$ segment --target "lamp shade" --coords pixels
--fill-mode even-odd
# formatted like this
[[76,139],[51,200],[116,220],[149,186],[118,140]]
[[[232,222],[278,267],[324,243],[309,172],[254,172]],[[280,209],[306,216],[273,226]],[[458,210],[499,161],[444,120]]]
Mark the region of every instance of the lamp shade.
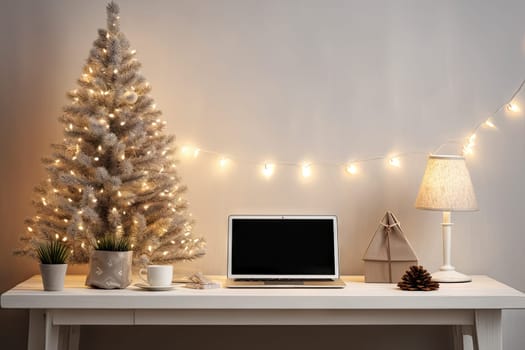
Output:
[[478,210],[477,202],[470,176],[464,157],[459,156],[439,155],[430,155],[428,161],[416,201],[415,206],[419,209],[442,211],[473,211]]

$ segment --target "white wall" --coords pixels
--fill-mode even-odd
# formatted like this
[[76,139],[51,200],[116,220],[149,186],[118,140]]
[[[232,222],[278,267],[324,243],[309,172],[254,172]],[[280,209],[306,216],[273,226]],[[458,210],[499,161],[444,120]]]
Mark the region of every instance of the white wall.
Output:
[[[153,87],[153,94],[180,146],[187,143],[259,162],[269,158],[298,162],[302,160],[342,162],[352,159],[408,151],[429,152],[447,140],[468,136],[470,130],[507,100],[525,75],[523,2],[431,1],[276,1],[120,1],[122,27],[143,64],[143,72]],[[396,213],[422,264],[430,270],[438,269],[441,261],[440,214],[415,210],[413,205],[426,160],[420,153],[402,159],[403,168],[393,170],[380,160],[363,164],[361,174],[351,178],[335,167],[315,168],[312,180],[300,181],[297,168],[279,168],[271,181],[264,180],[253,164],[237,163],[226,173],[218,172],[215,158],[203,155],[195,160],[182,160],[180,167],[197,224],[196,231],[206,236],[209,243],[208,256],[194,263],[175,266],[180,271],[201,270],[209,274],[225,274],[227,215],[234,213],[336,213],[340,219],[341,265],[343,274],[363,274],[362,255],[382,215],[388,209]],[[61,127],[56,120],[65,101],[64,93],[73,87],[99,28],[105,25],[105,1],[27,0],[3,0],[0,5],[0,106],[0,166],[1,205],[0,292],[37,272],[36,263],[11,256],[25,217],[32,213],[29,203],[32,188],[44,174],[39,159],[50,151],[49,144],[60,140]],[[481,211],[455,215],[453,263],[465,273],[489,275],[525,291],[525,276],[522,271],[525,240],[521,218],[524,208],[524,116],[498,118],[498,131],[480,131],[475,155],[468,161]],[[442,328],[427,329],[408,344],[406,340],[415,336],[408,327],[384,330],[395,348],[419,349],[418,343],[444,348],[450,344]],[[24,348],[27,317],[25,312],[0,310],[0,341],[10,349]],[[504,314],[504,349],[522,349],[525,313],[515,311]],[[82,339],[83,348],[105,349],[107,331],[91,327]],[[352,342],[370,348],[382,346],[363,332],[351,331]],[[149,334],[118,328],[115,334],[139,345]],[[344,343],[348,329],[322,330]],[[194,339],[181,330],[179,344],[190,344]],[[221,331],[205,328],[204,333],[216,337]],[[279,329],[268,329],[269,335],[283,336]],[[287,346],[302,342],[292,337]]]

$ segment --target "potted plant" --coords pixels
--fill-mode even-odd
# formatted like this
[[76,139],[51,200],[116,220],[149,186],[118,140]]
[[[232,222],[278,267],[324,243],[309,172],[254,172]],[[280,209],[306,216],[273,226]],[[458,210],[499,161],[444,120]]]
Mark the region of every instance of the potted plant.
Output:
[[51,241],[49,242],[41,243],[36,249],[37,256],[40,261],[40,268],[44,290],[47,291],[59,291],[64,289],[64,281],[67,269],[67,264],[66,262],[69,256],[69,249],[66,245],[59,241]]
[[98,288],[107,289],[121,289],[125,288],[131,283],[132,277],[132,257],[133,253],[129,240],[125,237],[120,237],[106,236],[96,241],[93,245],[94,249],[91,256],[88,275],[86,281],[86,285]]

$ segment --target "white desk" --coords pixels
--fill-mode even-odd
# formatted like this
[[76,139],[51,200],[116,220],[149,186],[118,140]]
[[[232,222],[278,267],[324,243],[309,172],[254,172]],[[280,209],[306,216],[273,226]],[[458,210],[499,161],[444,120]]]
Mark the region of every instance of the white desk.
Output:
[[[80,325],[454,325],[455,349],[502,350],[501,313],[503,309],[525,309],[525,294],[485,276],[473,276],[473,283],[455,284],[441,284],[439,291],[427,292],[413,292],[401,291],[393,284],[364,284],[362,277],[350,276],[342,278],[348,283],[345,289],[225,289],[195,290],[182,288],[164,292],[147,292],[134,287],[122,290],[103,290],[89,289],[84,286],[85,276],[67,276],[65,290],[60,292],[43,292],[40,276],[35,276],[1,295],[1,307],[6,308],[30,309],[28,350],[78,349]],[[213,279],[223,280],[216,275]]]

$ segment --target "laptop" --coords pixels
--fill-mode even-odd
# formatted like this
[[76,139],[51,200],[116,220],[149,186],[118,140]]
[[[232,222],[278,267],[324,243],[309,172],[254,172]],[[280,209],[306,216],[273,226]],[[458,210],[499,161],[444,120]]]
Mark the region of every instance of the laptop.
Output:
[[345,283],[340,279],[339,270],[337,226],[337,216],[322,215],[318,216],[262,216],[233,215],[229,217],[228,254],[227,288],[345,288]]

